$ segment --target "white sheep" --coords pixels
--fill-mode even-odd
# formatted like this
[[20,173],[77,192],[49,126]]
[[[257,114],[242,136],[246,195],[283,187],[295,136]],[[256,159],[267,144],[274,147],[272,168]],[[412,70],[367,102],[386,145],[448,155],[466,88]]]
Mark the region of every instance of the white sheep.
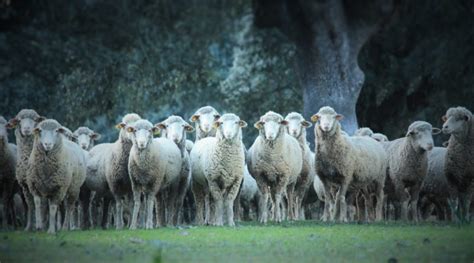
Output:
[[186,193],[188,191],[191,178],[191,173],[189,152],[192,148],[192,145],[189,149],[189,143],[194,144],[186,139],[186,134],[194,131],[194,128],[185,121],[179,116],[172,115],[165,120],[155,125],[156,127],[160,129],[167,139],[172,140],[178,147],[181,153],[181,171],[179,177],[174,184],[172,184],[168,190],[167,196],[171,203],[171,210],[176,212],[170,213],[170,217],[167,221],[172,224],[175,225],[182,221],[182,215],[181,211]]
[[428,153],[434,146],[432,135],[439,133],[439,129],[433,128],[431,124],[423,121],[415,121],[409,127],[405,137],[389,142],[383,143],[383,147],[386,149],[388,156],[388,178],[394,188],[395,200],[398,200],[401,204],[400,216],[402,220],[408,220],[408,206],[410,206],[413,220],[417,222],[418,218],[417,204],[422,183],[428,171]]
[[41,198],[47,199],[49,206],[49,224],[48,233],[56,233],[56,219],[58,207],[64,199],[65,209],[64,225],[67,230],[75,228],[73,212],[75,208],[75,204],[78,199],[80,188],[85,180],[85,157],[83,152],[77,144],[63,138],[64,129],[57,121],[49,119],[43,121],[34,129],[35,137],[33,148],[29,161],[29,169],[27,177],[27,182],[30,190],[34,197],[35,207],[36,227],[38,230],[43,229],[43,216],[41,212]]
[[213,107],[209,106],[204,106],[199,109],[191,116],[190,121],[196,124],[196,136],[195,141],[208,137],[214,137],[216,133],[216,129],[213,126],[214,121],[218,119],[220,115]]
[[243,216],[244,220],[250,220],[250,213],[251,209],[257,212],[258,207],[259,193],[257,184],[255,179],[253,178],[248,170],[248,166],[245,164],[244,170],[244,174],[240,191],[239,196],[240,200],[239,201],[241,206],[243,210]]
[[8,138],[7,127],[8,123],[3,116],[0,116],[0,191],[2,194],[3,212],[2,221],[2,225],[4,229],[8,226],[8,220],[14,227],[15,223],[15,212],[13,200],[14,194],[14,187],[16,183],[15,173],[17,160],[17,149],[16,145],[8,142]]
[[358,129],[357,129],[354,134],[354,136],[366,136],[371,137],[374,133],[370,128],[366,127],[362,127]]
[[[325,106],[320,109],[318,113],[314,114],[310,119],[314,122],[318,122],[315,128],[315,145],[316,143],[315,156],[316,172],[325,186],[325,200],[331,200],[331,186],[337,186],[339,190],[336,195],[336,199],[334,208],[331,219],[338,215],[340,221],[347,221],[347,213],[346,194],[350,186],[357,189],[366,190],[368,185],[373,185],[376,199],[376,220],[382,220],[383,194],[383,188],[385,179],[386,161],[386,154],[381,145],[374,140],[370,138],[362,136],[356,136],[350,137],[341,135],[341,126],[339,121],[344,117],[339,114],[331,107]],[[369,198],[368,193],[364,193],[366,196],[366,207],[368,206]]]
[[248,152],[247,164],[250,172],[257,182],[261,195],[259,206],[259,222],[266,223],[268,219],[268,199],[271,191],[273,206],[273,219],[280,223],[283,217],[281,213],[282,197],[286,190],[288,197],[288,210],[290,219],[294,219],[293,210],[294,210],[293,197],[294,186],[302,170],[303,162],[302,152],[297,140],[285,132],[285,127],[289,123],[279,114],[271,111],[264,114],[254,126],[259,130],[259,135],[255,140]]
[[117,141],[109,145],[109,149],[103,154],[106,154],[105,163],[105,177],[111,192],[115,200],[115,215],[114,220],[116,229],[122,229],[124,225],[123,216],[123,210],[124,202],[129,197],[132,192],[128,170],[129,154],[132,147],[132,142],[130,136],[124,128],[132,124],[141,119],[140,115],[133,113],[131,113],[124,116],[121,123],[120,123],[115,126],[120,130],[119,137]]
[[446,148],[440,147],[434,147],[428,154],[428,172],[423,182],[420,193],[420,202],[421,208],[429,208],[427,209],[421,209],[423,213],[423,218],[428,218],[431,212],[429,207],[434,204],[439,219],[444,220],[448,219],[449,209],[448,201],[449,195],[449,187],[445,174]]
[[372,138],[379,142],[388,142],[389,140],[387,136],[381,133],[375,133],[371,135],[371,139]]
[[306,138],[306,129],[312,126],[311,122],[306,121],[300,113],[292,112],[287,115],[284,119],[288,122],[287,129],[288,134],[295,138],[298,142],[302,152],[303,156],[303,164],[302,169],[295,186],[295,200],[292,201],[295,203],[295,209],[294,213],[296,219],[304,219],[303,200],[309,188],[313,183],[315,175],[314,161],[314,157],[307,143]]
[[[191,152],[191,163],[193,179],[202,188],[194,188],[193,191],[209,191],[211,195],[210,209],[213,213],[210,217],[209,223],[215,225],[224,225],[224,213],[226,221],[229,226],[234,226],[234,216],[233,205],[238,193],[244,173],[244,169],[245,159],[241,128],[246,127],[247,123],[234,114],[224,114],[215,121],[213,126],[216,130],[216,137],[207,137],[196,142]],[[196,196],[203,196],[203,194],[198,195]],[[198,207],[198,199],[196,203]]]
[[[179,178],[182,164],[181,157],[181,152],[177,145],[171,140],[164,138],[159,138],[153,139],[153,134],[159,129],[146,120],[139,120],[132,124],[127,126],[127,132],[129,133],[133,143],[130,153],[128,165],[133,194],[134,204],[131,224],[129,229],[136,229],[137,225],[138,215],[140,208],[142,194],[146,204],[146,221],[145,226],[147,230],[153,228],[153,210],[155,206],[155,197],[159,191],[168,187],[176,182]],[[164,200],[166,204],[176,200]],[[171,211],[172,214],[176,211]]]
[[36,111],[29,109],[23,109],[12,119],[11,119],[6,127],[10,129],[15,128],[15,133],[17,149],[17,155],[16,178],[22,190],[26,205],[26,225],[25,230],[28,231],[32,229],[34,206],[34,202],[33,197],[30,192],[27,183],[28,162],[33,146],[34,138],[33,131],[37,124],[45,119],[45,118],[39,115]]
[[91,150],[94,146],[96,141],[100,140],[101,136],[100,134],[95,132],[89,128],[87,127],[79,127],[74,131],[73,135],[78,145],[83,149],[87,151]]
[[474,157],[474,121],[472,113],[467,109],[463,107],[454,107],[447,110],[446,115],[442,117],[444,122],[442,130],[444,134],[450,134],[449,142],[447,148],[445,168],[445,173],[449,184],[453,190],[450,194],[449,202],[452,210],[452,214],[456,215],[456,219],[470,221],[470,215],[469,211],[474,189]]

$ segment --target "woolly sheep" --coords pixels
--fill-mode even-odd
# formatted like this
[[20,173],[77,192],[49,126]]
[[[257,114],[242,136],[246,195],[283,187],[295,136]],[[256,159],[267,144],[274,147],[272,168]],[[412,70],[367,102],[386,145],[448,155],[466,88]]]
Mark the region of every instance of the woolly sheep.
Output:
[[400,216],[402,220],[408,220],[408,207],[409,205],[414,222],[418,220],[417,204],[422,183],[428,171],[428,153],[434,146],[432,135],[439,133],[439,129],[433,128],[431,124],[423,121],[415,121],[409,126],[405,137],[389,142],[382,144],[386,150],[388,155],[388,179],[394,188],[395,200],[398,200],[401,204]]
[[115,200],[115,215],[114,220],[116,229],[122,229],[124,225],[123,216],[123,203],[129,196],[132,192],[130,179],[128,170],[129,154],[132,147],[132,142],[129,133],[124,129],[142,118],[136,113],[131,113],[126,115],[122,118],[122,122],[115,126],[120,129],[119,138],[113,143],[109,145],[107,151],[103,153],[106,154],[105,161],[105,177],[111,192]]
[[[318,122],[315,126],[315,157],[316,171],[324,185],[325,189],[325,200],[331,200],[331,185],[336,185],[340,188],[336,195],[335,207],[331,217],[333,218],[339,214],[339,221],[347,221],[347,213],[346,196],[349,186],[359,189],[364,189],[369,185],[373,184],[375,188],[376,204],[376,220],[382,220],[383,194],[383,187],[385,179],[386,161],[386,154],[381,145],[371,138],[360,136],[349,137],[341,135],[341,126],[339,121],[344,117],[339,114],[331,107],[325,106],[320,109],[318,113],[314,114],[310,119],[314,122]],[[366,208],[369,199],[366,192]]]
[[[128,166],[132,188],[134,204],[131,224],[130,229],[137,229],[137,221],[141,203],[142,194],[146,203],[146,229],[153,229],[153,210],[155,206],[155,195],[161,190],[172,184],[179,179],[182,164],[180,150],[174,142],[165,138],[159,138],[153,139],[153,134],[159,129],[146,120],[138,120],[126,128],[132,140],[133,145],[130,151]],[[165,200],[166,203],[172,202],[175,200]]]
[[445,168],[445,173],[449,184],[454,191],[451,191],[449,200],[451,208],[454,210],[459,203],[458,213],[452,212],[454,214],[460,216],[459,220],[469,220],[470,215],[469,212],[474,186],[474,153],[474,121],[472,113],[467,109],[463,107],[454,107],[447,110],[446,114],[443,118],[444,123],[442,129],[444,134],[450,134],[449,142],[447,148]]
[[85,157],[82,151],[78,145],[63,138],[64,128],[55,120],[49,119],[43,121],[34,129],[35,137],[33,148],[29,161],[29,171],[27,176],[27,180],[29,188],[34,197],[35,206],[36,228],[43,229],[43,216],[41,212],[41,198],[45,198],[48,202],[49,206],[49,224],[48,233],[56,233],[56,217],[58,206],[65,199],[65,218],[64,218],[66,229],[74,228],[73,211],[75,207],[75,203],[78,199],[80,188],[85,179]]
[[248,152],[248,163],[249,171],[256,180],[261,194],[259,205],[259,221],[266,224],[268,217],[268,208],[267,204],[270,192],[271,190],[273,206],[273,219],[278,222],[282,221],[281,206],[282,196],[287,190],[288,198],[288,209],[290,219],[293,219],[292,211],[294,206],[292,202],[294,186],[301,172],[303,164],[303,160],[301,148],[297,140],[285,132],[285,128],[288,123],[280,114],[270,111],[263,115],[260,119],[254,126],[259,130],[259,134]]
[[[234,201],[237,196],[241,183],[243,177],[245,160],[241,128],[246,127],[247,123],[234,114],[224,114],[215,121],[213,126],[216,130],[216,137],[207,137],[196,142],[191,152],[191,163],[193,179],[202,188],[194,188],[193,191],[209,191],[212,198],[210,205],[213,213],[210,217],[210,223],[219,226],[224,224],[224,213],[226,223],[230,226],[234,226],[234,214],[233,207]],[[198,208],[198,202],[202,203],[202,199],[195,202]],[[198,194],[194,196],[202,197],[204,194]]]
[[312,126],[311,122],[306,121],[300,113],[292,112],[287,115],[284,119],[288,122],[287,129],[288,134],[295,138],[298,142],[302,152],[303,156],[303,164],[302,169],[295,186],[295,200],[293,201],[295,204],[295,218],[300,219],[304,219],[303,200],[309,188],[313,183],[315,175],[314,162],[314,158],[312,153],[307,143],[306,138],[306,129]]
[[34,140],[33,131],[38,123],[44,120],[44,117],[40,116],[36,111],[29,109],[23,109],[7,124],[7,128],[15,128],[15,132],[17,151],[16,178],[22,190],[27,207],[26,208],[26,225],[25,230],[28,231],[32,229],[34,206],[33,196],[31,194],[28,188],[27,182],[28,162],[32,149]]
[[74,131],[73,135],[78,145],[83,149],[87,151],[91,150],[94,146],[96,141],[100,140],[101,136],[101,135],[95,132],[89,128],[87,127],[79,127]]
[[[423,200],[423,206],[427,207],[426,206],[430,204],[434,204],[439,219],[447,219],[448,212],[448,205],[447,201],[449,197],[448,183],[445,174],[446,148],[440,147],[434,147],[428,154],[428,172],[423,182],[420,193],[420,200]],[[428,211],[425,211],[423,218],[428,218]]]
[[14,227],[15,219],[15,215],[13,199],[14,193],[14,186],[16,182],[15,173],[16,166],[17,160],[17,149],[16,145],[8,142],[7,124],[8,123],[3,116],[0,116],[0,191],[2,195],[3,210],[2,225],[4,229],[8,226],[8,220]]
[[190,119],[191,122],[196,123],[196,136],[195,140],[196,142],[201,139],[208,137],[214,137],[216,133],[216,129],[213,126],[214,121],[218,119],[220,115],[213,107],[209,106],[204,106],[199,109],[194,113]]
[[171,210],[176,212],[171,213],[169,220],[168,218],[169,223],[175,225],[182,220],[181,215],[181,211],[186,193],[189,188],[191,177],[191,173],[189,152],[192,148],[188,149],[190,141],[186,139],[186,134],[194,131],[194,128],[185,121],[179,116],[172,115],[165,120],[155,125],[158,128],[165,134],[166,138],[173,141],[178,147],[181,153],[180,160],[181,158],[181,169],[180,174],[175,183],[171,185],[167,195],[170,201],[172,206]]
[[242,180],[242,184],[239,195],[240,199],[240,205],[243,210],[243,218],[246,220],[250,220],[250,210],[251,208],[255,210],[258,209],[258,200],[259,196],[258,187],[255,179],[253,178],[248,170],[248,166],[245,164],[244,171],[244,175]]
[[373,133],[374,134],[372,130],[370,128],[366,127],[362,127],[362,128],[357,129],[354,134],[354,136],[365,136],[372,137]]

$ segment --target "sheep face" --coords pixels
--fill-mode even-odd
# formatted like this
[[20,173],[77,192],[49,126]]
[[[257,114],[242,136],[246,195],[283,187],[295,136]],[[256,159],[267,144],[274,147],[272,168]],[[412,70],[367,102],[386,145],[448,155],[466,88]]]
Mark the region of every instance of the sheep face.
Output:
[[193,132],[194,130],[195,129],[180,117],[178,116],[170,116],[169,118],[162,122],[155,125],[155,127],[156,127],[162,130],[165,135],[165,137],[173,141],[178,144],[182,142],[185,138],[185,133],[188,132]]
[[127,127],[126,129],[130,136],[134,145],[140,150],[146,149],[150,143],[153,139],[153,134],[159,129],[155,127],[148,121],[144,120],[139,120],[132,125]]
[[300,137],[300,136],[304,130],[304,129],[308,128],[312,126],[312,124],[304,119],[299,113],[291,113],[286,116],[285,120],[288,122],[287,129],[287,133],[296,138]]
[[258,122],[254,124],[255,128],[256,128],[260,130],[261,134],[263,133],[264,136],[266,140],[271,141],[275,140],[288,124],[288,121],[284,120],[282,116],[279,114],[272,112],[268,112],[263,116],[262,116]]
[[422,151],[429,151],[433,149],[434,145],[432,136],[433,132],[433,129],[430,123],[425,122],[417,121],[410,125],[406,135],[409,139],[411,144],[413,148],[418,149]]
[[62,143],[62,136],[65,134],[66,130],[58,123],[54,120],[49,119],[41,122],[34,130],[34,134],[39,142],[39,146],[45,151],[48,152],[52,150]]
[[318,113],[314,114],[310,119],[314,122],[318,122],[319,120],[319,129],[324,132],[329,132],[333,130],[337,125],[335,124],[339,121],[343,119],[343,115],[339,114],[333,109],[331,107],[325,106],[320,109]]
[[220,116],[218,112],[213,108],[209,106],[207,106],[200,109],[191,117],[190,121],[193,122],[197,122],[197,125],[198,123],[200,129],[205,132],[208,133],[212,130],[214,121],[216,121]]
[[223,138],[226,140],[232,140],[241,134],[241,128],[247,127],[247,123],[239,118],[237,115],[233,114],[224,114],[224,115],[214,122],[214,126],[217,130],[217,134],[218,138]]
[[385,135],[378,133],[374,133],[371,137],[377,141],[380,142],[387,142],[388,140],[388,139]]
[[357,136],[367,136],[371,137],[373,135],[373,131],[369,128],[365,127],[357,129],[354,135]]
[[453,108],[449,109],[446,115],[442,119],[444,122],[442,129],[443,133],[448,134],[461,135],[469,130],[468,126],[472,118],[472,113],[466,109],[462,107]]
[[10,120],[7,127],[10,128],[15,128],[19,125],[21,135],[24,136],[28,136],[32,135],[33,131],[38,123],[39,123],[45,119],[45,118],[38,115],[34,110],[24,109],[19,112],[16,117]]
[[101,136],[100,134],[96,133],[88,128],[86,127],[79,127],[74,133],[74,139],[75,137],[77,143],[82,149],[87,150],[93,145],[94,141],[99,140]]

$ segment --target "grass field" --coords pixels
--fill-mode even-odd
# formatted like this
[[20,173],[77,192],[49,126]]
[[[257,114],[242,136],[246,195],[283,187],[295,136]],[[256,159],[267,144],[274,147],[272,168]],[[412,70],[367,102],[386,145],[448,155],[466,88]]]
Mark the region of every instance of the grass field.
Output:
[[424,262],[474,262],[474,226],[461,226],[437,223],[409,224],[394,223],[366,224],[326,224],[318,222],[304,221],[306,222],[285,222],[279,225],[271,225],[261,226],[254,223],[244,223],[234,228],[222,227],[201,227],[163,228],[149,231],[145,230],[132,231],[101,230],[60,232],[55,237],[44,233],[0,232],[0,262],[159,262],[335,262],[405,262],[409,261]]

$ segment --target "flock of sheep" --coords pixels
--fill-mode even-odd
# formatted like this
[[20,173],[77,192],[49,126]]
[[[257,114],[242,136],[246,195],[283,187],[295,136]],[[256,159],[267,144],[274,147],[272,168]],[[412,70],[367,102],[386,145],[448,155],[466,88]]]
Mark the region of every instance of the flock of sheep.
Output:
[[[435,217],[440,220],[469,220],[474,178],[474,120],[471,112],[463,107],[450,108],[443,118],[442,132],[451,135],[446,147],[434,147],[432,135],[441,131],[425,121],[416,121],[409,126],[405,137],[390,141],[382,134],[373,133],[369,128],[361,128],[351,137],[341,129],[340,120],[344,117],[330,107],[323,107],[310,118],[315,125],[315,148],[311,149],[306,140],[306,129],[313,125],[298,113],[290,113],[285,117],[270,110],[253,125],[260,132],[248,151],[242,141],[242,129],[248,125],[235,114],[220,114],[212,107],[206,106],[197,110],[190,119],[194,127],[180,117],[174,115],[155,125],[133,113],[125,115],[116,127],[121,131],[116,142],[94,145],[101,135],[83,126],[72,132],[53,119],[46,119],[33,110],[24,109],[8,122],[0,116],[0,178],[2,197],[2,228],[25,226],[26,230],[43,230],[47,221],[48,233],[54,233],[60,229],[82,229],[91,227],[140,228],[150,229],[158,226],[186,224],[235,225],[235,220],[257,220],[261,222],[315,218],[326,221],[423,220]],[[16,145],[9,143],[7,129],[15,129]],[[196,131],[195,143],[187,140],[186,134]]]

